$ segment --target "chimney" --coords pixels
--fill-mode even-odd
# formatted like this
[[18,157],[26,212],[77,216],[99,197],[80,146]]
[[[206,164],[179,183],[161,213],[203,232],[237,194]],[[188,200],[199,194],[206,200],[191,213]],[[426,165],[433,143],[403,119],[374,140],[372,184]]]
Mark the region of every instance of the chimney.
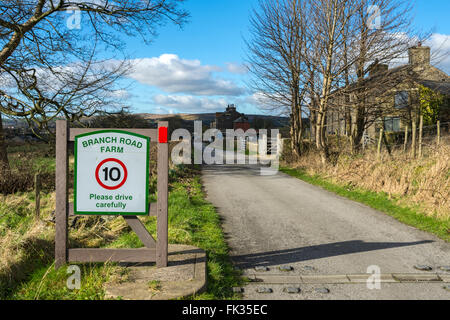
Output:
[[422,46],[420,42],[419,42],[418,46],[413,47],[409,48],[409,64],[414,66],[417,67],[426,66],[430,65],[430,60],[431,52],[430,47],[424,46]]
[[389,68],[387,64],[385,64],[375,63],[371,68],[369,72],[369,76],[371,77],[379,73],[381,73],[387,71]]

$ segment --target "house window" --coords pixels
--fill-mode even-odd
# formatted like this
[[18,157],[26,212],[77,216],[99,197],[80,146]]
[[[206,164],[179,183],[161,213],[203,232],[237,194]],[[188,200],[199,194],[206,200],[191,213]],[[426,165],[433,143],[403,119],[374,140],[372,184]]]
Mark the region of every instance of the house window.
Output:
[[395,94],[395,108],[399,108],[398,109],[406,107],[409,105],[409,92],[407,91],[400,91]]
[[385,117],[384,120],[384,131],[387,132],[396,132],[400,131],[400,118],[398,117]]

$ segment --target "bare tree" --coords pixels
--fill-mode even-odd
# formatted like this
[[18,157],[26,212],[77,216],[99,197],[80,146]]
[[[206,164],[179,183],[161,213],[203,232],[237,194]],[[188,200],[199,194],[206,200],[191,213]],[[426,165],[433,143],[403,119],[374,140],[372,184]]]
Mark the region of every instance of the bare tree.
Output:
[[[349,68],[350,82],[353,86],[346,86],[347,90],[346,94],[352,96],[351,112],[346,115],[351,126],[347,132],[351,137],[353,151],[358,151],[361,146],[361,140],[364,132],[381,115],[392,110],[386,109],[387,102],[380,99],[371,99],[375,96],[382,97],[380,90],[388,91],[396,87],[402,78],[391,72],[384,72],[383,66],[391,64],[402,57],[413,42],[415,32],[412,28],[412,19],[411,15],[412,5],[410,1],[400,0],[361,0],[355,14],[352,18],[350,26],[353,30],[354,37],[348,39],[347,54],[355,63]],[[366,81],[370,75],[376,76],[376,81]],[[346,108],[350,107],[347,102]],[[345,100],[349,102],[350,98]]]
[[[345,31],[352,15],[356,11],[357,2],[353,0],[321,0],[317,1],[307,0],[269,0],[260,2],[259,11],[254,12],[254,16],[251,21],[253,38],[247,44],[250,54],[248,61],[253,78],[252,87],[255,91],[259,92],[268,100],[280,107],[289,110],[291,114],[291,140],[294,151],[299,154],[302,137],[302,115],[309,113],[311,121],[315,126],[315,136],[316,146],[323,156],[323,162],[328,158],[328,149],[325,138],[325,122],[328,109],[330,95],[350,63],[343,65],[341,56],[342,46],[348,36]],[[301,107],[308,105],[308,111]]]
[[[384,65],[394,63],[402,57],[413,42],[428,36],[418,34],[412,29],[411,8],[410,2],[405,0],[289,0],[269,0],[260,2],[260,11],[255,13],[252,22],[253,39],[247,45],[251,53],[249,61],[251,71],[254,76],[253,88],[275,104],[291,111],[293,127],[291,134],[294,144],[299,141],[295,133],[296,114],[309,114],[316,147],[321,153],[323,163],[329,158],[329,148],[326,137],[327,119],[331,111],[338,110],[343,116],[345,132],[350,138],[354,152],[359,150],[364,131],[383,115],[393,111],[387,106],[391,98],[383,93],[393,89],[406,78],[404,73],[384,72]],[[368,81],[371,75],[377,81]],[[294,6],[297,10],[288,10]]]
[[328,161],[329,155],[329,147],[325,137],[326,117],[330,107],[330,98],[334,90],[353,61],[344,58],[342,54],[342,50],[348,38],[352,36],[352,30],[348,27],[350,20],[357,8],[359,2],[352,0],[319,0],[309,2],[307,15],[311,18],[305,31],[309,49],[305,51],[305,57],[311,76],[304,79],[310,82],[308,86],[309,105],[311,112],[315,114],[315,138],[316,148],[320,151],[322,162]]
[[[186,21],[188,14],[178,7],[183,0],[144,0],[110,1],[105,0],[89,1],[42,0],[36,1],[0,1],[0,80],[2,84],[0,91],[0,120],[2,115],[22,118],[42,128],[46,128],[51,120],[60,115],[74,121],[84,116],[89,116],[110,107],[118,107],[121,92],[116,82],[126,72],[129,66],[124,60],[124,45],[123,36],[141,36],[145,43],[149,43],[156,34],[156,28],[168,21],[181,25]],[[82,29],[69,28],[67,24],[67,10],[71,10],[72,14],[80,13],[83,18]],[[2,130],[0,130],[0,170],[8,167],[6,151]]]
[[247,60],[252,79],[249,86],[261,96],[266,109],[276,110],[291,116],[291,147],[295,154],[301,155],[303,130],[302,116],[302,102],[305,91],[302,86],[302,53],[304,43],[303,34],[304,22],[302,13],[304,0],[270,0],[266,1],[260,0],[258,9],[253,11],[251,19],[251,39],[246,41],[248,52]]

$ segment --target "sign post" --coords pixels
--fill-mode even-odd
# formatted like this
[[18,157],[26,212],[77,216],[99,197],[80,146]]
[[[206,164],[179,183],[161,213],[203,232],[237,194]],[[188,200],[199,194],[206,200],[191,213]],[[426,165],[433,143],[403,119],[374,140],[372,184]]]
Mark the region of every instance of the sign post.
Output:
[[[124,262],[156,262],[158,267],[166,267],[168,258],[168,159],[167,122],[160,122],[157,129],[88,129],[68,128],[66,120],[57,120],[56,125],[56,206],[55,263],[56,269],[69,261],[84,262],[103,262],[107,261]],[[72,249],[68,248],[68,215],[121,215],[146,247],[138,249],[114,249],[82,248]],[[149,203],[149,159],[151,142],[158,142],[158,182],[157,186],[158,198],[156,207]],[[74,204],[68,204],[68,145],[69,141],[74,141]],[[158,242],[152,237],[137,216],[152,215],[157,216],[157,228]]]

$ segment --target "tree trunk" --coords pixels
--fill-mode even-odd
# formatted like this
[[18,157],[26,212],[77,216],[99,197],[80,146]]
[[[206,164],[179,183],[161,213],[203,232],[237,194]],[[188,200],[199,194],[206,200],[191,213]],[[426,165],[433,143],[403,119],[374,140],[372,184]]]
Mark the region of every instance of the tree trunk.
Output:
[[326,143],[325,138],[325,115],[320,110],[317,114],[316,131],[316,147],[320,153],[322,164],[326,164],[327,163],[329,158],[327,141]]
[[302,113],[299,96],[298,89],[298,82],[294,81],[292,84],[291,93],[291,115],[292,113],[291,120],[291,144],[292,150],[296,156],[301,156],[302,152],[303,129],[302,122]]
[[315,141],[316,127],[316,111],[312,110],[310,116],[309,115],[310,125],[310,137],[311,147],[312,145],[312,141],[316,142]]
[[300,156],[301,154],[301,120],[299,120],[299,115],[298,108],[295,104],[292,107],[291,129],[291,146],[292,150],[296,156]]
[[7,152],[7,148],[6,139],[3,127],[2,119],[2,115],[0,111],[0,176],[10,171],[10,169]]
[[358,153],[361,149],[361,141],[364,134],[365,126],[365,100],[364,93],[358,93],[357,106],[357,108],[355,118],[355,130],[353,131],[352,138],[352,152],[354,153]]
[[296,154],[296,143],[295,138],[296,140],[295,127],[294,115],[295,114],[291,113],[290,122],[290,138],[291,136],[290,143],[291,149],[294,154]]
[[346,106],[345,109],[345,133],[347,137],[351,137],[351,126],[352,122],[351,115],[351,111],[349,106]]
[[319,112],[318,111],[317,115],[315,127],[315,142],[317,150],[320,150],[322,143],[322,135],[321,124],[322,114]]

